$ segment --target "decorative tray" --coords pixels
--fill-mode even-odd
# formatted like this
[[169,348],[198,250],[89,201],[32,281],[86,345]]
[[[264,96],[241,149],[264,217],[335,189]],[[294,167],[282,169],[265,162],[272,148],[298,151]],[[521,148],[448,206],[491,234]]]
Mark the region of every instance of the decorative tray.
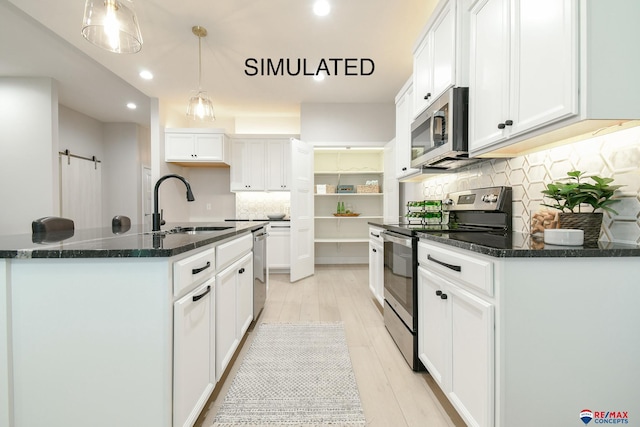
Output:
[[333,213],[334,216],[339,217],[356,217],[360,215],[360,213]]

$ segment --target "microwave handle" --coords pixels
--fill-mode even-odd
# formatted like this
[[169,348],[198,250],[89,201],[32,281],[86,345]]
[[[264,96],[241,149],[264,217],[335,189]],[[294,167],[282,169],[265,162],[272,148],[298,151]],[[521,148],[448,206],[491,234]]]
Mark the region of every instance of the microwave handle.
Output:
[[441,118],[442,122],[442,130],[443,128],[442,136],[446,133],[445,129],[447,128],[447,119],[444,114],[444,111],[439,110],[434,113],[433,114],[433,122],[431,125],[431,140],[434,146],[435,146],[436,140],[436,120]]
[[[431,132],[431,139],[434,147],[436,143],[436,141],[435,137],[436,135],[436,120],[441,118],[442,122],[442,129],[445,130],[446,128],[446,119],[445,114],[443,111],[439,110],[440,111],[436,111],[433,115],[433,120]],[[443,136],[446,132],[443,131]]]

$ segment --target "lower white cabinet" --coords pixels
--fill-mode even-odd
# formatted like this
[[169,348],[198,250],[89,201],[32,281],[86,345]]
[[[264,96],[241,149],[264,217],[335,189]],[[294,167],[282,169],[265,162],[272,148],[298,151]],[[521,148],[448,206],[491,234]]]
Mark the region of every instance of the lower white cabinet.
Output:
[[462,417],[469,426],[490,427],[494,425],[494,304],[479,297],[432,271],[418,267],[418,316],[419,320],[418,333],[419,358]]
[[384,248],[380,232],[383,230],[376,228],[370,228],[369,255],[369,287],[374,297],[382,307],[384,305],[384,281]]
[[253,319],[253,254],[251,253],[246,255],[235,264],[237,273],[237,305],[236,326],[239,340],[241,340],[247,330]]
[[215,340],[216,364],[215,369],[217,381],[222,377],[253,317],[253,279],[252,252],[244,256],[217,274],[216,279]]
[[277,222],[270,224],[268,233],[267,244],[268,245],[267,258],[268,267],[270,271],[285,270],[289,271],[291,263],[290,259],[291,255],[290,246],[290,227],[288,222],[286,226],[279,226]]
[[215,278],[211,278],[191,292],[174,303],[174,362],[173,385],[173,427],[193,426],[215,386],[215,375],[212,375],[213,365],[213,356],[211,343],[213,336],[212,310],[214,310]]

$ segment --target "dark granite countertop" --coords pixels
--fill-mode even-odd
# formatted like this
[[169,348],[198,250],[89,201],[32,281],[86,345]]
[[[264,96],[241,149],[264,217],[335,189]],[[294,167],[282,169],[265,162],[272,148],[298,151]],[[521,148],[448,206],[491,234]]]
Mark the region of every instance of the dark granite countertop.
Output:
[[[513,232],[506,235],[501,239],[496,236],[481,236],[488,233],[418,233],[418,238],[433,241],[495,257],[506,258],[524,258],[575,257],[629,257],[640,256],[640,246],[627,244],[606,242],[600,241],[593,245],[575,246],[561,246],[545,244],[542,237],[534,237],[524,233]],[[482,240],[488,238],[486,242]]]
[[0,236],[0,258],[102,258],[125,257],[169,257],[193,250],[203,246],[235,236],[248,233],[268,224],[268,222],[252,221],[241,221],[243,222],[181,223],[163,225],[162,230],[169,230],[176,226],[187,227],[229,227],[228,229],[209,231],[197,234],[157,232],[145,231],[142,226],[132,225],[130,229],[122,231],[108,227],[82,230],[75,230],[71,236],[53,233],[45,236],[28,234]]
[[[422,239],[436,242],[490,256],[504,258],[539,258],[562,257],[631,257],[640,256],[640,246],[631,244],[615,243],[600,241],[593,245],[575,246],[558,246],[545,244],[542,237],[533,237],[527,233],[512,232],[508,233],[486,232],[417,232],[416,236]],[[370,225],[393,230],[395,226],[374,222],[369,222]]]

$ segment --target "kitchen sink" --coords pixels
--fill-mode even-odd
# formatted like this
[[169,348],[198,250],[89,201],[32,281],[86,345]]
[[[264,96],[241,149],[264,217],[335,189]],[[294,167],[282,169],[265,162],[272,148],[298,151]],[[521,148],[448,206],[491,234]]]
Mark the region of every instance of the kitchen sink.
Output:
[[228,226],[191,226],[183,227],[179,226],[171,229],[168,233],[189,234],[194,234],[211,233],[211,232],[227,230],[234,227]]

